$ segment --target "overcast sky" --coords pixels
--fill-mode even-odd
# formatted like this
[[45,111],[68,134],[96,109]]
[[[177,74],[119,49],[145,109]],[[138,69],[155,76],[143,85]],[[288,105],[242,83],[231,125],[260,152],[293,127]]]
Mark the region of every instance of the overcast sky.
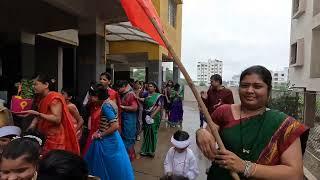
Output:
[[263,65],[272,70],[277,70],[282,68],[288,66],[289,58],[291,1],[287,0],[184,0],[183,8],[182,49],[182,60],[193,80],[196,80],[196,67],[197,61],[206,61],[210,58],[214,59],[216,58],[223,61],[223,79],[230,80],[233,75],[238,74],[247,67],[258,64]]

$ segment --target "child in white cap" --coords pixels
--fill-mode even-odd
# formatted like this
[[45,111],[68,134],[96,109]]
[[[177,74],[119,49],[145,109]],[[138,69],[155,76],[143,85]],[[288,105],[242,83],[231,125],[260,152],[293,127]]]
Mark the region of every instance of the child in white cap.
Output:
[[14,137],[19,136],[20,136],[21,132],[21,129],[19,127],[15,126],[5,126],[0,128],[0,154],[2,154],[3,149]]
[[199,170],[196,159],[194,154],[190,148],[188,148],[190,144],[190,137],[188,133],[184,131],[179,130],[174,133],[174,134],[171,139],[171,143],[172,143],[174,147],[171,147],[167,153],[164,163],[164,167],[165,175],[180,175],[185,177],[189,179],[190,180],[195,180],[199,174]]

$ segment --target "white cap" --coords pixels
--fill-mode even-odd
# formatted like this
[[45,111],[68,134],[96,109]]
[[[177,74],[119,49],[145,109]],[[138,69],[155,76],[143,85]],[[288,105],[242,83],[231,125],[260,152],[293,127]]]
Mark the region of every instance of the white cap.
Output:
[[0,129],[0,137],[4,137],[6,136],[13,135],[20,136],[21,132],[21,129],[19,127],[15,126],[5,126],[1,128]]
[[189,139],[188,139],[184,141],[177,141],[172,135],[171,142],[176,148],[182,149],[187,148],[190,144],[190,136],[189,138]]

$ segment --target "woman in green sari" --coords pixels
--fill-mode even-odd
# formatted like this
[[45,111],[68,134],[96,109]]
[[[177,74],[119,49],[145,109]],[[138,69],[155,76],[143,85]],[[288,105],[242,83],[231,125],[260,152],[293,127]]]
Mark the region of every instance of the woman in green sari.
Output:
[[154,157],[155,152],[158,138],[158,132],[160,124],[161,119],[160,115],[160,111],[162,106],[162,96],[159,92],[159,90],[156,84],[152,82],[148,84],[148,93],[149,93],[148,97],[139,99],[144,100],[144,106],[145,104],[144,111],[144,117],[143,127],[144,135],[143,142],[140,155],[144,156],[149,156]]
[[294,180],[303,180],[303,154],[306,143],[308,132],[308,128],[301,124],[290,116],[276,110],[267,109],[267,105],[272,85],[272,77],[270,72],[265,68],[261,66],[253,66],[242,72],[240,79],[239,93],[241,104],[224,105],[215,110],[211,116],[213,120],[218,126],[219,132],[228,151],[222,151],[216,148],[216,143],[209,128],[197,130],[197,144],[206,157],[213,161],[213,162],[208,174],[208,180],[215,179],[227,180],[232,179],[229,173],[230,170],[239,174],[242,179],[262,179],[283,180],[287,179]]

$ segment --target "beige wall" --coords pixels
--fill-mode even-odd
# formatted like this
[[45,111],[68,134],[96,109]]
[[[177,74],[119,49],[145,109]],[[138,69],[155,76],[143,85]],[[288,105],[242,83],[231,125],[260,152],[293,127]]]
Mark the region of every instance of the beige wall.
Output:
[[[168,0],[152,0],[155,7],[159,15],[164,28],[165,33],[170,42],[178,56],[181,57],[181,48],[182,30],[182,8],[183,4],[178,4],[177,8],[176,27],[171,26],[168,21]],[[160,53],[165,54],[167,54],[167,51],[162,47],[160,47]]]
[[[320,71],[320,60],[312,60],[312,47],[319,50],[317,43],[313,39],[313,29],[320,25],[320,14],[314,15],[313,7],[314,1],[320,1],[318,0],[303,0],[306,1],[306,6],[305,13],[301,15],[298,19],[292,19],[291,28],[291,44],[295,43],[299,39],[304,39],[304,61],[303,66],[298,66],[296,67],[290,66],[289,73],[289,79],[291,84],[295,84],[295,87],[304,87],[308,90],[313,91],[320,91],[320,76],[313,78],[318,68]],[[317,53],[314,53],[314,59],[317,55]]]

